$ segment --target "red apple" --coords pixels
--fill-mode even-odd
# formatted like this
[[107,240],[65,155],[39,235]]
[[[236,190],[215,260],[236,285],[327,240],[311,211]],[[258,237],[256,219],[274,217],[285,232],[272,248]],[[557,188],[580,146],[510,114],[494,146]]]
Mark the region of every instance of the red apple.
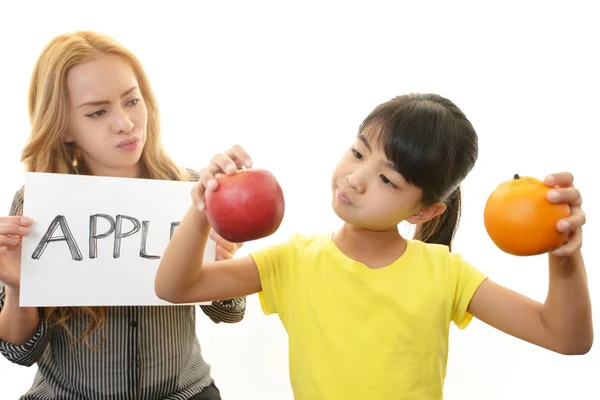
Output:
[[216,191],[207,191],[205,197],[207,218],[212,228],[226,240],[237,243],[250,241],[266,237],[274,233],[279,227],[283,219],[285,206],[282,189],[273,175],[268,170],[252,168],[239,170],[233,175],[222,175],[217,177],[218,185]]

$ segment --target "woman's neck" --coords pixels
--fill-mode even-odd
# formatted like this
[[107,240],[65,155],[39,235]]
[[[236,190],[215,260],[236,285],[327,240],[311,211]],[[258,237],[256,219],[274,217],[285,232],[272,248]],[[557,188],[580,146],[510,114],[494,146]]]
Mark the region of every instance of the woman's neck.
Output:
[[102,167],[90,168],[90,173],[95,176],[115,177],[126,178],[141,178],[141,169],[138,163],[135,165],[130,167],[124,168],[104,168]]

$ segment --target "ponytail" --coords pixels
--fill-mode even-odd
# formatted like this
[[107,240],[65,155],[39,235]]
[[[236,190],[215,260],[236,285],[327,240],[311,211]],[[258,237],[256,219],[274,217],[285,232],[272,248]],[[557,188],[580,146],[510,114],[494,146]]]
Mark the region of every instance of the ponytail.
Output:
[[445,200],[446,208],[444,213],[424,223],[417,225],[413,240],[419,240],[427,243],[447,245],[451,252],[451,245],[458,226],[461,213],[461,191],[460,186]]

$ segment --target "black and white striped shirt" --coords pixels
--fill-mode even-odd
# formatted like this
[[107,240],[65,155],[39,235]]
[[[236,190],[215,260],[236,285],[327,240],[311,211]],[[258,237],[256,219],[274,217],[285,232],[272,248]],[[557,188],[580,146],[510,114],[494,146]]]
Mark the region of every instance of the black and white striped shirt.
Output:
[[[62,328],[51,326],[43,317],[43,309],[40,309],[40,320],[36,334],[23,345],[16,345],[0,340],[0,353],[11,362],[27,366],[37,363],[38,370],[31,388],[20,400],[88,399],[143,400],[187,400],[212,383],[210,367],[203,358],[196,333],[196,306],[129,306],[124,307],[111,307],[107,313],[105,340],[102,332],[93,335],[89,341],[94,345],[99,344],[98,350],[90,350],[82,340],[72,345],[71,339]],[[243,297],[199,306],[213,322],[235,323],[241,321],[245,313],[246,299]],[[89,321],[86,315],[77,315],[68,322],[74,337],[81,335]],[[22,215],[23,205],[23,188],[16,193],[9,215]],[[4,285],[0,282],[0,312],[4,305],[5,295]]]

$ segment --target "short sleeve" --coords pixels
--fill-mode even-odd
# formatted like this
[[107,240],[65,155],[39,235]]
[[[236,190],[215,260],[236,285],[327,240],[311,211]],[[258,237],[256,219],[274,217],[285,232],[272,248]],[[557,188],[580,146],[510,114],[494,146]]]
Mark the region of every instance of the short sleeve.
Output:
[[262,310],[266,315],[276,313],[282,318],[288,303],[289,293],[289,279],[290,255],[292,246],[289,242],[285,242],[251,253],[251,256],[254,260],[258,268],[262,290],[258,293]]
[[452,253],[450,257],[450,264],[456,284],[455,287],[452,312],[452,320],[459,329],[465,329],[469,324],[473,317],[467,310],[470,302],[473,296],[480,285],[487,277],[484,273],[477,269],[456,253]]

